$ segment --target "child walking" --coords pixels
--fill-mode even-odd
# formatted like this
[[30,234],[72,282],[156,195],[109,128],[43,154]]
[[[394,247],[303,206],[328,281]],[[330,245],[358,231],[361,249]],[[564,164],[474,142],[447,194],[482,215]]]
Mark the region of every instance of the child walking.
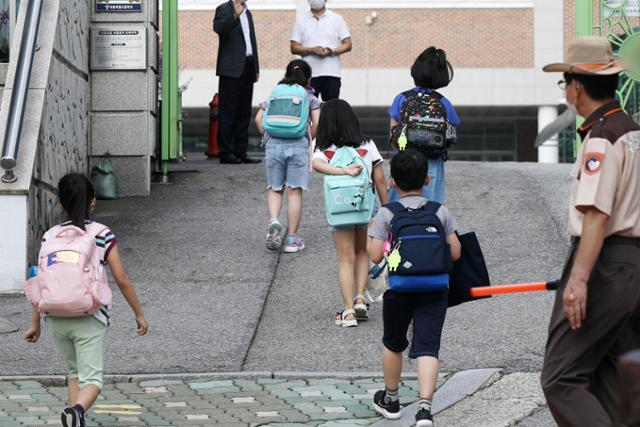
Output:
[[[98,306],[93,313],[72,317],[48,315],[44,318],[49,332],[67,361],[69,371],[68,388],[69,406],[62,411],[61,420],[64,427],[85,427],[85,414],[94,403],[99,395],[103,386],[103,380],[105,345],[105,335],[111,319],[111,306]],[[67,233],[78,233],[77,228],[93,235],[89,237],[89,252],[95,256],[99,265],[86,265],[87,274],[100,274],[106,289],[97,290],[110,301],[111,294],[108,288],[105,268],[107,264],[120,290],[134,312],[138,336],[146,335],[148,326],[134,288],[126,273],[118,250],[117,239],[108,227],[91,221],[91,215],[96,203],[94,188],[90,180],[81,174],[68,174],[59,181],[58,188],[59,201],[66,214],[67,220],[43,234],[43,248],[49,240],[54,240]],[[71,267],[65,271],[64,265],[80,264],[87,254],[60,250],[57,252],[40,254],[40,269],[38,277],[43,274],[42,263],[48,270],[51,266],[52,276],[61,271],[68,276]],[[41,313],[38,307],[46,307],[41,301],[38,306],[34,305],[31,326],[24,336],[26,341],[33,343],[38,341],[41,331]],[[38,293],[44,284],[39,284],[37,289],[27,290],[28,298],[32,292]],[[49,296],[62,302],[67,295]],[[83,285],[66,283],[66,287],[80,287]],[[50,289],[60,289],[56,288],[51,285]],[[46,298],[43,293],[42,302]],[[60,266],[55,270],[56,264]]]
[[[360,129],[358,118],[348,103],[343,100],[338,99],[327,102],[322,108],[316,141],[316,149],[313,160],[313,167],[316,172],[328,175],[359,175],[362,169],[360,165],[341,168],[328,164],[331,158],[338,148],[348,146],[356,149],[371,172],[375,189],[382,205],[387,203],[387,190],[382,163],[383,159],[373,141],[364,137]],[[335,314],[335,323],[340,326],[347,327],[357,326],[357,320],[367,320],[368,312],[364,295],[368,279],[367,232],[367,224],[363,225],[347,225],[335,227],[330,226],[338,260],[339,284],[343,302],[343,310]]]
[[[457,113],[449,100],[435,91],[438,89],[447,86],[453,78],[453,69],[446,57],[445,50],[429,47],[418,56],[411,68],[411,75],[414,81],[415,87],[397,95],[388,111],[390,118],[391,141],[395,149],[399,149],[398,140],[403,130],[408,124],[408,117],[416,114],[422,116],[429,115],[420,110],[420,105],[427,105],[428,99],[433,96],[437,96],[439,101],[446,112],[446,134],[447,144],[453,143],[455,139],[455,129],[460,123]],[[445,204],[445,179],[444,164],[447,158],[447,151],[439,153],[433,153],[428,156],[430,185],[423,187],[423,196],[429,200]],[[389,194],[390,201],[397,201],[399,197],[398,191],[391,186]],[[411,147],[411,135],[409,135],[409,147]],[[427,102],[414,102],[417,100],[424,100]],[[407,111],[414,110],[413,105],[417,111]]]
[[[374,408],[386,418],[393,419],[401,418],[398,391],[402,367],[402,353],[409,344],[406,336],[409,325],[413,322],[412,346],[408,356],[417,360],[420,401],[416,417],[416,427],[433,427],[431,403],[435,389],[439,367],[438,357],[442,331],[448,303],[448,290],[442,286],[434,289],[414,288],[412,292],[394,290],[393,282],[383,296],[383,321],[384,325],[382,362],[386,389],[374,393]],[[446,242],[439,243],[444,255],[450,250],[450,259],[454,261],[460,258],[461,246],[456,234],[457,225],[452,215],[444,206],[430,202],[422,196],[422,187],[430,183],[427,162],[420,152],[412,150],[398,152],[391,162],[391,175],[400,196],[399,203],[393,203],[379,210],[369,229],[368,253],[372,261],[378,263],[383,259],[387,240],[391,230],[409,230],[405,241],[399,240],[392,252],[401,251],[401,243],[412,248],[413,254],[418,256],[413,258],[414,264],[406,265],[410,262],[402,260],[401,267],[394,266],[394,270],[401,268],[420,268],[426,270],[432,267],[430,262],[440,268],[438,262],[419,256],[428,251],[415,246],[421,237],[425,237],[425,230],[440,228],[443,232],[441,236],[446,236]],[[406,219],[415,212],[420,221],[425,221],[424,213],[433,212],[436,217],[425,229],[424,222],[412,223]],[[406,275],[403,280],[414,285],[426,277]],[[438,232],[427,236],[424,242],[433,242]],[[395,228],[397,223],[393,221],[396,214],[402,223]],[[388,256],[390,267],[392,256]],[[439,276],[425,276],[432,279]],[[418,265],[418,261],[428,265]]]
[[[298,235],[302,212],[302,191],[308,190],[310,147],[311,141],[315,136],[320,113],[320,102],[312,93],[309,87],[312,71],[310,67],[305,61],[299,59],[291,61],[288,65],[283,79],[273,91],[269,100],[261,103],[255,121],[262,136],[266,151],[267,209],[270,218],[266,238],[266,248],[272,250],[279,250],[282,244],[281,232],[282,228],[279,217],[283,202],[285,186],[288,199],[288,233],[283,252],[292,253],[300,252],[305,247],[303,238]],[[302,121],[297,130],[285,129],[291,123],[296,124],[295,120]],[[308,111],[298,111],[295,107],[308,105]]]

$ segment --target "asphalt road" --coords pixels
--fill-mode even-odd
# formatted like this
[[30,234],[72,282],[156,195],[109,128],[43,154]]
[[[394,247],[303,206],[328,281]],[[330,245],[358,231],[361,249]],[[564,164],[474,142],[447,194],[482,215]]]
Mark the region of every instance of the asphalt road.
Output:
[[[231,166],[197,160],[179,166],[170,186],[154,185],[151,197],[97,203],[97,219],[111,226],[118,237],[127,268],[140,295],[151,329],[148,337],[135,338],[133,316],[120,295],[114,301],[114,323],[109,333],[107,367],[109,373],[211,372],[249,370],[270,371],[378,371],[382,324],[380,305],[372,306],[371,320],[346,330],[333,325],[332,314],[340,308],[336,259],[324,216],[320,177],[315,176],[310,194],[306,194],[302,230],[307,247],[301,254],[277,254],[264,249],[263,239],[266,220],[264,190],[264,165]],[[569,178],[567,165],[451,162],[447,164],[447,204],[456,217],[462,231],[477,231],[494,284],[553,279],[559,275],[568,243],[564,227]],[[448,312],[442,346],[443,371],[450,371],[495,366],[509,371],[538,371],[541,366],[547,323],[553,298],[551,292],[498,297],[457,307]],[[46,332],[39,344],[31,345],[21,340],[21,334],[29,325],[29,308],[23,297],[0,297],[0,315],[23,328],[21,332],[0,336],[0,375],[63,373],[63,363]]]

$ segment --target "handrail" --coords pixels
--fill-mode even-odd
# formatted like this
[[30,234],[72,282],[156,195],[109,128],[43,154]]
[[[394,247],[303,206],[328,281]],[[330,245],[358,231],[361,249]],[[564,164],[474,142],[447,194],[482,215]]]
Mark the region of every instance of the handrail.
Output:
[[16,166],[21,135],[32,68],[35,53],[43,0],[28,0],[24,27],[22,33],[16,69],[14,77],[14,82],[8,114],[8,118],[4,138],[2,154],[0,165],[5,171],[1,179],[5,184],[14,182],[18,179],[13,170]]

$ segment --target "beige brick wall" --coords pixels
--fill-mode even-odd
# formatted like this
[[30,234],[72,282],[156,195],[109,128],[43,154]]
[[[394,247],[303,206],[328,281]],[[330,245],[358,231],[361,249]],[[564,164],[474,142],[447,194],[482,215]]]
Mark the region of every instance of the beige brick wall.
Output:
[[[344,56],[343,68],[408,68],[418,54],[426,47],[434,45],[445,49],[454,68],[528,68],[533,66],[533,9],[421,9],[377,10],[378,17],[372,26],[365,25],[365,17],[371,10],[339,10],[346,20],[351,30],[354,48],[352,52]],[[214,69],[218,42],[217,36],[212,30],[213,11],[181,11],[179,16],[180,66],[186,69]],[[253,11],[262,68],[283,68],[291,57],[289,50],[289,37],[295,17],[295,11]]]

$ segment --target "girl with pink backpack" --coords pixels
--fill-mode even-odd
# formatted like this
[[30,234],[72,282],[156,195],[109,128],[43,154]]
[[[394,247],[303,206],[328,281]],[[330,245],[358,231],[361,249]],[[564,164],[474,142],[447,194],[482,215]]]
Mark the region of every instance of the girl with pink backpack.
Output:
[[25,293],[33,308],[31,327],[24,336],[26,341],[33,343],[38,341],[41,331],[41,316],[43,315],[49,331],[66,360],[69,368],[68,392],[69,404],[61,413],[62,424],[66,427],[85,427],[85,413],[94,403],[99,395],[103,385],[105,338],[107,328],[110,324],[111,302],[111,292],[108,285],[106,267],[108,266],[120,290],[134,312],[139,337],[147,334],[148,326],[134,288],[125,271],[118,249],[116,237],[109,228],[90,219],[96,201],[94,188],[90,180],[81,174],[68,174],[59,181],[58,188],[59,200],[68,220],[44,233],[38,260],[38,275],[25,282]]

